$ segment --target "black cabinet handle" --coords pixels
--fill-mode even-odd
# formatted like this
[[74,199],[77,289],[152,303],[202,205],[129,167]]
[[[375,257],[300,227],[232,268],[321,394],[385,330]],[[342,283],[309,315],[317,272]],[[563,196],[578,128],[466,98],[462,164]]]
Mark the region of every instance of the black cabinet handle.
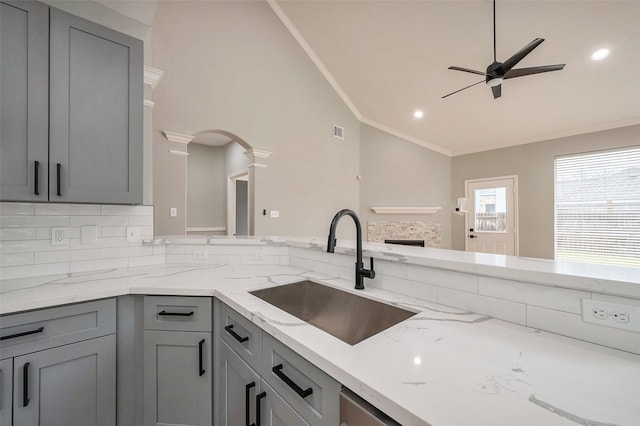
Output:
[[157,314],[160,316],[175,316],[190,317],[194,315],[194,313],[193,311],[186,313],[188,312],[172,312],[162,311]]
[[34,195],[39,195],[39,168],[40,162],[38,161],[34,161]]
[[286,375],[282,372],[283,364],[278,364],[272,368],[272,371],[283,381],[292,389],[302,398],[305,398],[313,393],[313,389],[310,387],[306,389],[303,389],[299,386],[292,380]]
[[261,426],[261,408],[260,403],[261,399],[265,398],[266,396],[266,392],[261,392],[260,394],[256,395],[256,422],[250,425],[251,426]]
[[61,196],[61,171],[62,165],[59,163],[57,163],[56,168],[57,191],[57,196]]
[[250,426],[250,392],[253,387],[255,387],[256,383],[255,382],[251,382],[245,386],[245,417],[246,421],[245,422],[246,426]]
[[40,333],[44,331],[44,327],[40,327],[40,328],[33,330],[14,334],[0,337],[0,341],[5,340],[16,338],[29,335],[34,334]]
[[203,367],[203,348],[205,341],[203,338],[199,343],[199,376],[201,376],[205,374],[205,371]]
[[242,343],[248,341],[249,337],[248,336],[242,337],[236,333],[233,329],[233,325],[232,324],[224,327],[225,331],[226,331],[235,338],[238,342]]
[[30,363],[25,363],[23,367],[23,407],[27,407],[29,403],[29,369]]

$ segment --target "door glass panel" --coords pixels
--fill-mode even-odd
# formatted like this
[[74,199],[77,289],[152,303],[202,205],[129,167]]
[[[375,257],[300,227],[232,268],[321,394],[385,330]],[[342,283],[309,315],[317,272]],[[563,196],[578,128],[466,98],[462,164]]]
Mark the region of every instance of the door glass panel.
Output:
[[475,219],[474,232],[507,232],[506,201],[506,187],[497,187],[499,188],[475,189]]

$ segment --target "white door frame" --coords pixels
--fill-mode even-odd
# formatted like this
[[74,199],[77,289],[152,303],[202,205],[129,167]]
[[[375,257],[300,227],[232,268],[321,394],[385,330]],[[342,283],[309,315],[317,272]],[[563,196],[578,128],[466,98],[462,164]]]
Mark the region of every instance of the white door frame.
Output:
[[[518,201],[518,175],[508,175],[506,176],[491,177],[485,178],[465,180],[465,198],[469,201],[469,184],[474,183],[488,181],[493,181],[509,179],[513,179],[513,190],[514,226],[515,240],[514,255],[519,256],[519,224]],[[468,234],[470,227],[470,220],[468,212],[465,216],[465,226],[464,230],[465,246],[465,251],[469,251],[469,241]],[[475,211],[475,205],[472,210]]]
[[238,179],[246,177],[248,180],[249,174],[248,168],[240,171],[228,175],[227,180],[227,236],[233,236],[236,232],[236,182]]

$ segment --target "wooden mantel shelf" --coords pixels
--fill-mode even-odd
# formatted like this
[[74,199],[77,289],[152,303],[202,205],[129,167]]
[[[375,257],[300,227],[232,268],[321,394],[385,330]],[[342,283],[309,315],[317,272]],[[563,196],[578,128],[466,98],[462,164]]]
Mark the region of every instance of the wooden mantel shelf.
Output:
[[384,214],[434,214],[439,211],[442,207],[372,207],[372,209],[375,213]]

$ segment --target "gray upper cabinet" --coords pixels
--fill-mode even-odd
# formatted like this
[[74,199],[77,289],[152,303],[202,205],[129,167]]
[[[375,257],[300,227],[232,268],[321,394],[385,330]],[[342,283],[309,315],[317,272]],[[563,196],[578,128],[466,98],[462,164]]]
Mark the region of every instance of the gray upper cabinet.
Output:
[[143,95],[143,48],[142,41],[55,9],[51,9],[50,22],[50,139],[49,197],[51,201],[130,204],[142,203],[142,133]]
[[49,30],[49,8],[41,3],[24,1],[0,3],[0,179],[0,199],[5,200],[30,201],[48,201],[48,90],[49,48],[48,44]]
[[2,122],[0,146],[2,159],[0,199],[7,201],[40,201],[115,204],[138,204],[142,202],[143,98],[143,41],[36,2],[20,2],[2,2],[1,35],[2,60],[0,64]]

